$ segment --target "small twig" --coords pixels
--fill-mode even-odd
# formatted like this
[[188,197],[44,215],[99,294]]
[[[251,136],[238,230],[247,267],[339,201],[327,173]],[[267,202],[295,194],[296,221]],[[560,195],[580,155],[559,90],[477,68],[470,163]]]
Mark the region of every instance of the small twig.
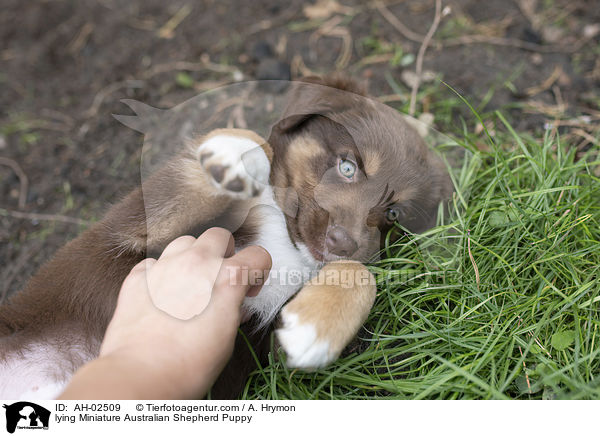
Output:
[[[547,354],[549,358],[552,358],[551,354],[546,350],[536,337],[535,338],[533,334],[531,331],[527,331],[528,335],[532,338],[533,338],[537,345]],[[517,316],[519,319],[519,326],[520,326],[523,320],[522,319],[518,314]],[[561,191],[561,193],[563,192],[565,191]]]
[[[67,131],[75,125],[75,120],[71,117],[61,112],[56,111],[48,108],[44,108],[41,110],[41,114],[47,117],[49,117],[65,126],[63,131]],[[51,130],[58,130],[58,127],[56,127]]]
[[561,104],[553,105],[545,104],[539,101],[532,100],[528,100],[524,109],[524,112],[529,113],[541,113],[553,119],[552,123],[554,124],[557,119],[563,116],[567,108],[565,104],[559,105]]
[[334,16],[322,24],[310,35],[309,40],[309,44],[314,45],[319,37],[326,34],[339,25],[343,20],[343,16]]
[[103,88],[96,94],[94,98],[91,106],[85,111],[84,116],[87,118],[91,118],[96,115],[105,98],[109,95],[118,90],[122,88],[139,88],[143,87],[143,81],[137,80],[125,80],[112,83]]
[[379,96],[375,99],[383,103],[396,102],[396,101],[405,102],[406,100],[406,96],[404,95],[394,94],[391,94],[387,95]]
[[572,44],[568,45],[542,45],[516,39],[484,35],[465,35],[437,42],[442,47],[449,47],[470,44],[475,44],[480,43],[494,45],[513,47],[534,52],[547,53],[553,53],[560,52],[571,53],[576,52],[582,48],[584,44],[591,39],[585,36],[579,39]]
[[31,262],[31,252],[37,252],[41,248],[41,244],[39,240],[36,240],[30,248],[32,250],[21,250],[14,261],[9,264],[0,274],[0,281],[3,285],[0,297],[0,304],[2,304],[8,296],[10,287],[17,276],[21,273],[24,266]]
[[543,19],[541,14],[536,13],[535,8],[535,2],[525,2],[521,0],[514,1],[520,10],[522,15],[529,21],[533,29],[537,30],[540,26]]
[[[577,40],[574,44],[564,45],[541,45],[513,38],[506,38],[495,36],[476,34],[473,35],[465,35],[458,37],[440,41],[434,41],[433,44],[437,47],[449,47],[470,44],[478,44],[478,43],[519,48],[528,51],[545,53],[564,52],[575,52],[581,49],[582,46],[592,38],[585,36]],[[373,3],[375,7],[387,21],[407,39],[415,42],[422,43],[425,38],[421,35],[414,32],[403,23],[379,0]]]
[[577,128],[572,130],[572,134],[573,133],[584,138],[589,142],[595,145],[599,144],[598,140],[588,133],[581,129]]
[[373,55],[367,56],[361,59],[355,63],[349,68],[354,71],[360,68],[370,65],[380,63],[385,63],[391,61],[394,57],[394,53],[385,53],[383,54]]
[[547,122],[554,128],[563,126],[570,127],[578,127],[582,129],[589,129],[594,130],[595,127],[592,124],[584,122],[579,121],[576,119],[573,119],[569,120],[552,120]]
[[[194,83],[193,87],[194,91],[203,92],[220,88],[226,85],[232,84],[230,80],[224,79],[226,80],[208,80],[200,82]],[[166,106],[170,106],[164,104],[164,100],[161,100],[161,104]],[[171,105],[175,105],[178,103],[171,103]]]
[[521,358],[524,360],[522,361],[525,375],[528,388],[530,394],[532,393],[530,380],[528,375],[528,371],[526,366],[522,350],[520,344],[518,347],[520,352]]
[[85,45],[94,29],[94,25],[88,22],[84,24],[78,34],[68,45],[68,52],[74,54],[78,53],[81,49]]
[[556,103],[557,103],[557,107],[564,107],[565,109],[569,106],[568,105],[564,100],[559,86],[557,85],[553,85],[552,87],[552,91],[555,97]]
[[20,190],[18,204],[19,209],[23,209],[26,205],[28,190],[28,179],[26,174],[17,162],[11,159],[3,157],[0,157],[0,165],[4,165],[10,167],[15,173],[19,179],[20,186]]
[[273,20],[265,19],[251,25],[242,33],[239,36],[242,40],[258,32],[268,30],[278,26],[282,26],[288,24],[291,20],[297,16],[298,10],[291,7],[286,8],[286,13],[281,14],[278,18]]
[[240,97],[233,97],[218,104],[214,111],[210,117],[200,124],[200,128],[204,129],[210,126],[213,122],[217,120],[222,113],[227,109],[233,106],[240,104],[244,104],[244,99]]
[[595,119],[600,120],[600,111],[592,109],[588,107],[584,106],[578,106],[577,109],[583,112],[587,112],[588,115],[590,119]]
[[374,4],[376,8],[379,12],[388,22],[390,24],[404,36],[405,38],[415,42],[421,43],[425,40],[423,36],[414,32],[405,25],[380,1],[376,1]]
[[554,69],[550,76],[547,78],[539,85],[531,87],[525,90],[525,93],[530,97],[531,97],[539,93],[547,90],[551,88],[552,86],[559,78],[563,73],[563,69],[560,65],[556,65]]
[[416,62],[416,80],[412,87],[409,111],[409,115],[413,116],[415,112],[416,100],[417,94],[421,81],[424,54],[440,22],[442,14],[441,4],[441,0],[436,0],[434,20],[419,49]]
[[297,54],[293,56],[290,65],[291,75],[293,79],[295,78],[314,75],[315,73],[307,67],[301,55]]
[[344,69],[348,64],[352,56],[352,52],[353,40],[350,32],[347,28],[343,27],[338,27],[331,30],[329,34],[331,36],[337,36],[341,38],[343,44],[337,59],[335,63],[337,69],[340,70]]
[[480,284],[480,277],[478,267],[473,256],[471,251],[471,247],[470,230],[468,230],[468,253],[475,272],[476,282],[478,290],[479,290]]
[[244,106],[248,100],[250,94],[254,87],[249,87],[241,93],[240,97],[240,101],[233,109],[230,114],[231,127],[235,126],[238,128],[247,129],[248,125],[245,117]]
[[208,54],[204,53],[200,57],[201,62],[197,63],[182,61],[172,62],[174,63],[160,64],[155,66],[146,72],[143,77],[147,79],[161,73],[179,70],[196,71],[204,71],[209,70],[215,72],[222,73],[239,74],[240,72],[238,68],[232,66],[217,64],[212,62]]
[[92,223],[89,221],[67,216],[55,214],[32,213],[17,211],[9,210],[0,208],[0,215],[10,216],[16,218],[33,220],[46,221],[56,221],[73,224],[84,225],[88,225]]
[[[531,388],[530,380],[528,374],[527,368],[525,363],[525,359],[520,345],[518,345],[518,347],[522,360],[525,375],[528,388],[530,394],[532,393]],[[521,322],[522,320],[520,316],[519,319],[518,326],[521,326]]]
[[244,113],[244,107],[243,103],[236,105],[230,114],[231,127],[234,127],[243,129],[247,129],[248,125]]
[[189,4],[185,4],[157,31],[157,34],[160,38],[169,39],[173,38],[174,34],[174,31],[185,18],[189,15],[192,10],[192,8]]

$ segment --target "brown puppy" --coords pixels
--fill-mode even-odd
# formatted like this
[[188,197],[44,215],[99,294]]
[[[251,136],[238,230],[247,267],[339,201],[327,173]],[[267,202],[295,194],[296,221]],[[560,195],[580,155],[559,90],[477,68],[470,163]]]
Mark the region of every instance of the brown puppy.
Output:
[[[120,284],[132,266],[149,254],[160,252],[169,241],[185,233],[197,234],[216,224],[233,231],[239,249],[249,244],[262,244],[273,257],[272,275],[257,297],[245,299],[244,308],[255,328],[267,329],[286,301],[308,283],[283,311],[283,326],[277,334],[292,366],[311,368],[323,366],[335,359],[363,322],[376,294],[372,278],[361,264],[377,253],[388,230],[398,223],[415,232],[434,225],[438,206],[452,189],[443,165],[426,147],[419,135],[391,109],[356,93],[360,91],[353,83],[339,80],[326,81],[314,80],[296,84],[289,97],[292,103],[272,130],[268,143],[250,131],[218,130],[189,142],[188,148],[107,213],[104,219],[61,249],[31,280],[26,288],[0,307],[0,397],[50,397],[57,394],[75,369],[97,354],[100,341],[114,309]],[[245,376],[234,364],[252,364],[250,356],[234,356],[216,388],[216,397],[232,396],[222,387]],[[239,341],[235,351],[248,354],[246,345]],[[264,342],[254,345],[264,352]],[[264,331],[252,337],[265,338]]]

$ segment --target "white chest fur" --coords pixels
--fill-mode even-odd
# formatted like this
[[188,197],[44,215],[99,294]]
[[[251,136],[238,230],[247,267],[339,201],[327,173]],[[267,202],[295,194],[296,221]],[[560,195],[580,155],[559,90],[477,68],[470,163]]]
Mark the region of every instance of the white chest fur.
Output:
[[258,316],[259,322],[257,328],[261,328],[272,321],[286,301],[293,295],[302,288],[303,284],[317,273],[320,265],[310,256],[306,256],[305,250],[296,248],[290,240],[284,215],[273,199],[273,192],[271,187],[266,187],[259,198],[258,204],[260,219],[258,237],[252,244],[263,246],[270,254],[272,259],[272,267],[269,277],[256,297],[247,297],[244,302],[243,307],[249,313]]
[[[218,181],[213,176],[211,180],[216,190],[230,197],[252,202],[254,207],[251,213],[258,220],[257,238],[252,242],[263,247],[272,255],[272,268],[268,279],[262,288],[258,296],[245,298],[243,307],[247,314],[256,316],[259,321],[257,330],[269,324],[275,317],[285,302],[295,293],[318,271],[318,263],[300,247],[295,247],[290,240],[288,233],[284,214],[274,200],[273,188],[267,184],[271,168],[268,158],[260,144],[264,143],[263,139],[249,136],[247,132],[231,129],[214,131],[197,146],[197,153],[207,174],[212,174],[211,167],[216,166],[226,169]],[[243,180],[244,189],[240,192],[233,192],[227,188],[228,182],[237,179]],[[254,191],[261,191],[259,198],[251,199]],[[202,159],[201,155],[208,156]]]

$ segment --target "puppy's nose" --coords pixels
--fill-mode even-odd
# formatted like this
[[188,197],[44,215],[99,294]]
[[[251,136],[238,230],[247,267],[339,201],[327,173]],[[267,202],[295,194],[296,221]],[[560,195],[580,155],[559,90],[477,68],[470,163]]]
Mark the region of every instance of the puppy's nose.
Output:
[[338,256],[347,257],[352,255],[357,250],[358,246],[356,242],[343,227],[338,226],[329,227],[326,237],[326,246],[329,252]]

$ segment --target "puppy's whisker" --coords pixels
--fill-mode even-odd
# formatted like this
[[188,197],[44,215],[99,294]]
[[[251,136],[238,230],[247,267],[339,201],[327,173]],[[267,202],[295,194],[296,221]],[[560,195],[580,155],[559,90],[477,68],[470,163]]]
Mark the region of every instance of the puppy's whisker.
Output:
[[393,196],[394,198],[395,192],[393,189],[388,196],[386,200],[386,202],[391,203],[389,202],[393,202],[392,201]]
[[429,216],[428,215],[427,211],[423,209],[420,205],[412,203],[409,206],[409,210],[416,213],[420,218],[426,218]]

